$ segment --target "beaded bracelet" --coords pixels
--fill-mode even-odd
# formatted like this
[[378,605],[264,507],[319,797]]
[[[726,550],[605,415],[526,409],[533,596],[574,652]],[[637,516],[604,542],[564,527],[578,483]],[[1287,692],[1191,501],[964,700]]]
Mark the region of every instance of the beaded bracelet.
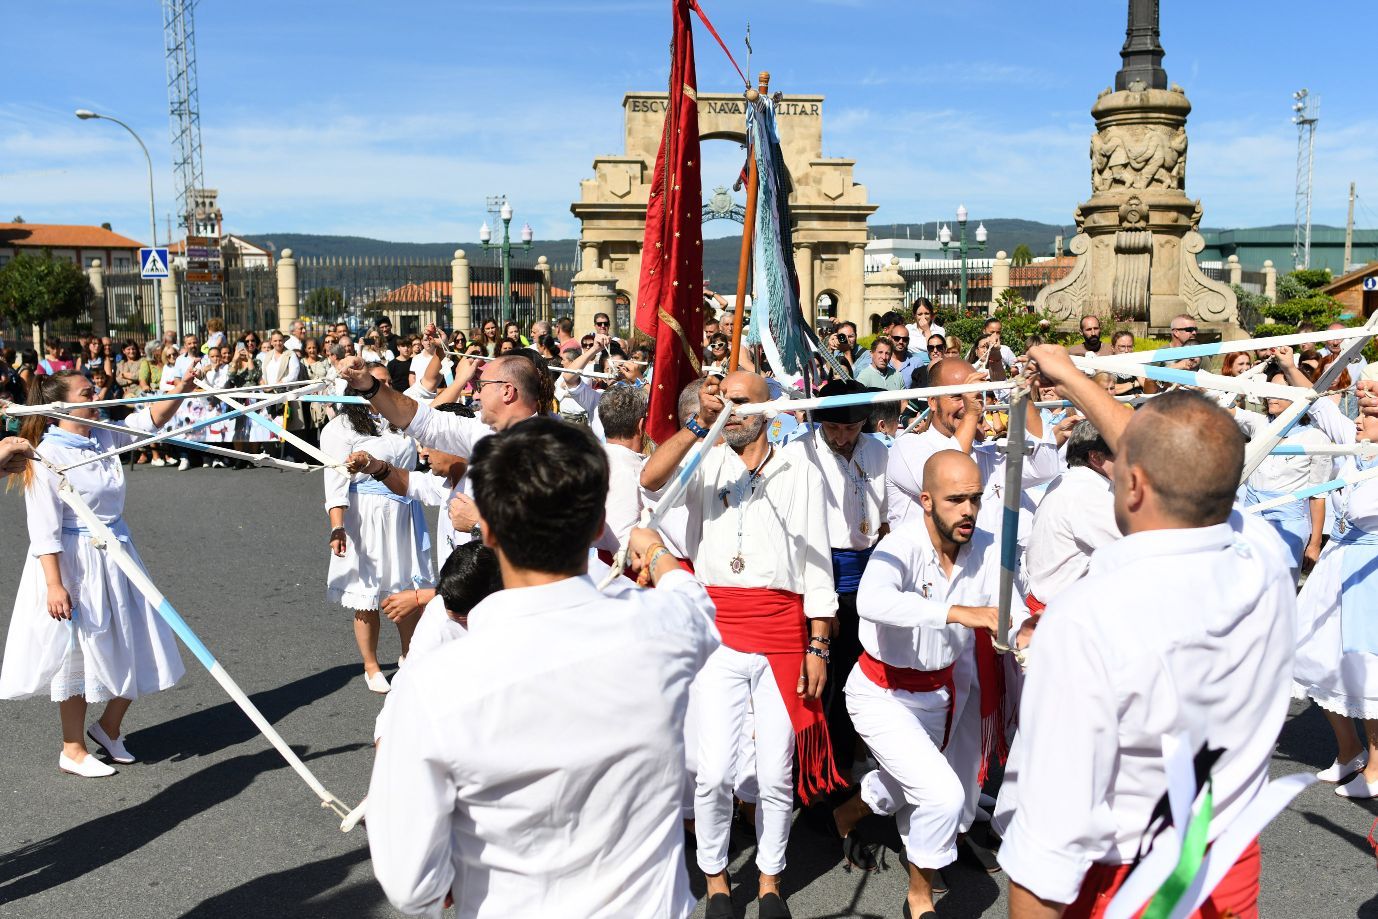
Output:
[[811,655],[821,658],[826,663],[830,662],[830,652],[811,647],[806,647],[805,653]]

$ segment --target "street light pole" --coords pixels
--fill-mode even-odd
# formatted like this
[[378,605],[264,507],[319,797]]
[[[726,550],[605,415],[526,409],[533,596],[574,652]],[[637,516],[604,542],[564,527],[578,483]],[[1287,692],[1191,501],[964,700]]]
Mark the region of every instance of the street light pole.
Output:
[[969,247],[966,231],[968,219],[968,212],[964,205],[959,205],[956,213],[959,230],[958,242],[954,246],[950,229],[944,224],[939,233],[939,243],[945,254],[952,248],[957,248],[960,259],[960,310],[965,315],[968,301],[968,252],[970,248],[983,252],[986,246],[987,232],[982,222],[975,231],[975,244]]
[[[503,225],[503,236],[500,244],[491,243],[491,230],[485,220],[480,230],[480,246],[483,251],[499,249],[502,274],[502,286],[500,312],[502,323],[516,319],[512,305],[511,269],[511,255],[514,247],[510,238],[510,226],[513,216],[513,208],[503,197],[500,214]],[[534,232],[527,223],[521,230],[522,241],[517,247],[524,251],[532,249]]]
[[[110,121],[122,127],[135,139],[145,156],[148,174],[151,246],[157,248],[156,210],[154,194],[154,174],[150,155],[146,146],[137,133],[124,122],[114,117],[93,112],[89,110],[79,109],[74,114],[81,120],[97,119]],[[162,323],[161,298],[161,283],[155,281],[153,285],[155,314],[158,323]]]

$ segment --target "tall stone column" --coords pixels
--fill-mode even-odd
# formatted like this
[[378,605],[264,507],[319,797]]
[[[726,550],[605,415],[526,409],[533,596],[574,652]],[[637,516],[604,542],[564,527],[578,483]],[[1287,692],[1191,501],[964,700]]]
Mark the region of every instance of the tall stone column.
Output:
[[600,262],[599,245],[595,242],[585,241],[581,243],[581,272],[601,267]]
[[864,311],[867,316],[876,315],[883,315],[887,312],[903,310],[906,282],[900,271],[898,258],[892,257],[889,264],[880,271],[871,273],[865,278],[864,301]]
[[157,282],[160,286],[161,306],[161,331],[172,330],[177,332],[179,339],[183,331],[179,328],[178,317],[178,297],[179,291],[175,276],[175,272],[170,268],[168,276]]
[[997,252],[991,268],[991,307],[992,311],[1002,295],[1010,286],[1011,262],[1004,250]]
[[87,274],[93,295],[90,310],[93,334],[100,336],[108,336],[108,318],[104,284],[104,272],[102,262],[98,259],[92,259]]
[[299,318],[298,282],[297,263],[290,248],[284,248],[276,264],[278,315],[278,329],[287,329],[291,323]]
[[816,324],[816,297],[814,291],[814,245],[810,243],[800,243],[795,246],[795,266],[799,281],[799,298],[802,311],[807,321],[811,326]]
[[598,244],[585,242],[582,249],[583,261],[581,270],[573,277],[573,314],[574,334],[578,336],[593,329],[593,318],[596,313],[603,312],[615,317],[616,276],[602,268],[599,263]]
[[1269,300],[1275,303],[1277,302],[1277,272],[1271,260],[1265,260],[1263,267],[1263,271],[1265,279],[1264,284],[1264,296]]
[[1227,260],[1228,277],[1230,285],[1242,285],[1242,267],[1238,255],[1230,255]]
[[552,320],[552,269],[547,257],[543,255],[538,257],[536,267],[540,274],[540,284],[541,290],[538,301],[537,318],[548,322]]
[[860,243],[850,243],[846,267],[847,275],[838,312],[840,318],[855,322],[863,337],[871,331],[865,304],[865,242]]
[[452,274],[452,289],[451,320],[452,330],[462,330],[467,337],[472,326],[471,311],[471,269],[464,250],[457,249],[451,262]]

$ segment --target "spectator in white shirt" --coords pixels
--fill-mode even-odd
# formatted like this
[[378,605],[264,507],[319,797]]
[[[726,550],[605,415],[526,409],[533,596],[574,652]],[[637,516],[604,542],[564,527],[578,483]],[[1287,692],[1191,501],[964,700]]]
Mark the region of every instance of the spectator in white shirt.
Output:
[[606,391],[596,409],[602,424],[605,442],[603,446],[609,465],[609,484],[606,503],[606,531],[598,547],[614,553],[625,544],[630,531],[638,524],[642,510],[640,477],[645,458],[644,453],[647,400],[644,388],[630,385],[617,385]]

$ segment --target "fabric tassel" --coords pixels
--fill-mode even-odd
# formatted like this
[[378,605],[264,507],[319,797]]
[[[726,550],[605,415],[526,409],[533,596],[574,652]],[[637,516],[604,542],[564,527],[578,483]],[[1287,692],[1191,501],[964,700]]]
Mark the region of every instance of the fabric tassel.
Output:
[[1009,741],[1006,731],[1006,720],[1004,708],[1005,686],[1005,676],[1002,662],[994,647],[992,637],[985,630],[977,630],[975,634],[975,650],[980,698],[981,736],[981,762],[978,783],[983,785],[987,778],[992,755],[996,755],[1002,765],[1006,762],[1009,751]]

